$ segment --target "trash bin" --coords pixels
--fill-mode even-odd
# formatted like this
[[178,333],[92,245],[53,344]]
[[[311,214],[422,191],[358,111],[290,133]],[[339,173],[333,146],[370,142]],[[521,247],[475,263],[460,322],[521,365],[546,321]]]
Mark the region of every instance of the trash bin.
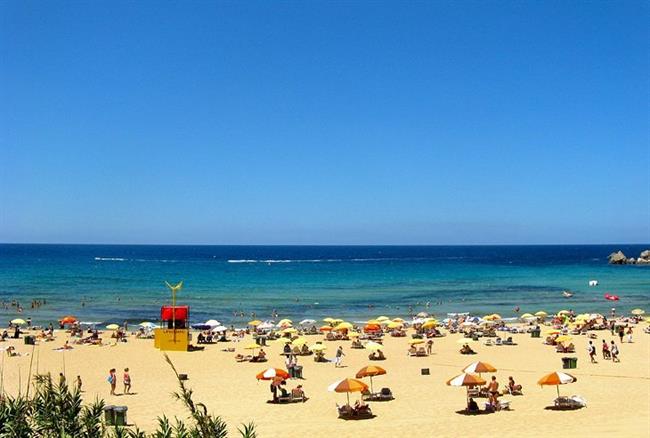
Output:
[[262,336],[258,338],[260,340],[259,345],[263,346],[267,346],[266,340],[266,336]]
[[565,369],[573,369],[577,368],[577,358],[575,357],[562,357],[563,367]]
[[104,413],[104,418],[105,424],[111,426],[115,424],[115,419],[114,406],[112,405],[107,405],[103,407]]
[[261,345],[261,339],[258,335],[256,338],[255,336],[255,342],[257,345]]
[[574,369],[577,368],[577,364],[578,358],[576,357],[571,357],[570,359],[569,357],[570,368]]
[[565,369],[569,369],[570,367],[570,358],[566,357],[563,357],[561,358],[562,362],[562,368]]
[[114,416],[114,425],[117,426],[126,426],[127,424],[127,413],[128,407],[126,406],[115,406],[114,408],[113,406]]
[[303,368],[301,365],[297,365],[293,367],[293,377],[302,379],[302,372]]
[[26,335],[24,338],[24,344],[27,345],[35,345],[35,337],[32,335]]
[[532,338],[540,338],[541,330],[532,330],[530,333]]

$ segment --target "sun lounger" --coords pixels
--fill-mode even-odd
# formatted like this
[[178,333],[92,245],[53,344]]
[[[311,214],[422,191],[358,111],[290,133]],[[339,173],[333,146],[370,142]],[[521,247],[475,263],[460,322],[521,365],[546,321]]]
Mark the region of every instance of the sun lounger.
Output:
[[337,403],[337,411],[338,409],[339,418],[346,419],[355,419],[372,418],[373,416],[370,406],[366,405],[359,406],[358,408],[354,408],[348,405],[339,406]]
[[512,337],[510,336],[505,340],[503,341],[503,345],[517,345],[514,342]]
[[493,405],[489,402],[485,402],[485,410],[489,412],[492,412],[504,410],[510,410],[510,401],[508,400],[498,400],[496,405]]
[[495,345],[500,346],[502,345],[502,339],[499,337],[498,336],[495,340]]
[[487,346],[492,346],[493,344],[491,339],[487,338],[486,340],[485,338],[484,345]]
[[577,409],[588,406],[585,399],[579,396],[574,395],[570,397],[562,396],[559,397],[554,400],[554,405],[556,408],[573,409]]
[[421,357],[423,357],[428,356],[428,355],[425,349],[421,347],[417,351],[416,356]]

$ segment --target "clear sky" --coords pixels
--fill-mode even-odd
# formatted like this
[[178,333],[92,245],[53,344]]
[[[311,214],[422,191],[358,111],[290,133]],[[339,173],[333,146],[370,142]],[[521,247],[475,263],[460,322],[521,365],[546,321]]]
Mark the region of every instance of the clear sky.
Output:
[[599,2],[531,1],[501,2],[183,1],[0,1],[0,242],[304,244],[650,243],[650,3],[645,1]]

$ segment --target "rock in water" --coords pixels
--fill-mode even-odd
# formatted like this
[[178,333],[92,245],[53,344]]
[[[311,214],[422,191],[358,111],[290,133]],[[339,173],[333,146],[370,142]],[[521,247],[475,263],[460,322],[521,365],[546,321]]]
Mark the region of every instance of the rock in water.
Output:
[[609,255],[608,258],[610,264],[626,264],[627,262],[627,258],[623,252],[622,251],[618,251]]

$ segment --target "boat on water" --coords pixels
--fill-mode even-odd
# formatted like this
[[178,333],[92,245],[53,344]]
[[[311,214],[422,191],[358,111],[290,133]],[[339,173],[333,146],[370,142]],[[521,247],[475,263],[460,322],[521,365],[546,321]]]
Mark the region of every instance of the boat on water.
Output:
[[572,292],[568,291],[564,290],[566,291],[563,291],[562,293],[565,298],[569,298],[573,296],[574,294]]

